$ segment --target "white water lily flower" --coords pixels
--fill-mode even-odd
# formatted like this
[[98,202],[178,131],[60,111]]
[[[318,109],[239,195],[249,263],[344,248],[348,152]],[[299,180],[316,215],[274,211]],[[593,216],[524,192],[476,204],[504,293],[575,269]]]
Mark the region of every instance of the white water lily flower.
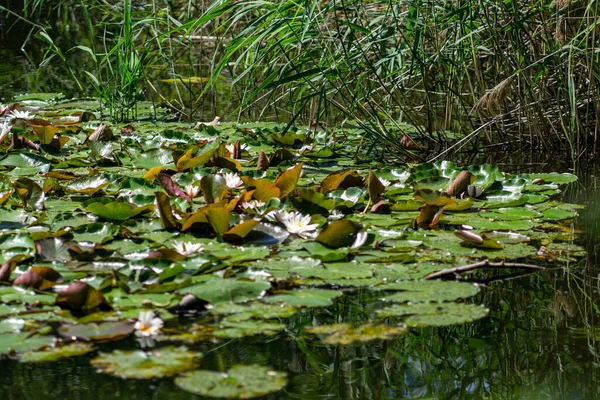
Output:
[[319,224],[310,224],[311,220],[311,215],[304,215],[298,212],[288,212],[282,211],[277,214],[278,220],[285,225],[286,229],[289,233],[295,234],[303,238],[309,238],[316,230]]
[[224,173],[223,176],[225,178],[226,184],[229,188],[233,189],[237,189],[243,186],[243,182],[239,176],[235,173]]
[[328,220],[338,220],[344,218],[345,214],[339,210],[335,209],[329,213]]
[[9,117],[13,118],[28,119],[32,119],[35,117],[29,111],[25,111],[13,110],[9,115]]
[[160,332],[163,326],[163,320],[155,315],[153,311],[141,311],[138,318],[134,326],[135,330],[135,335],[139,337],[146,337],[157,336]]
[[185,189],[186,194],[191,198],[193,199],[194,198],[198,195],[199,191],[199,187],[194,185],[186,185],[184,189]]
[[[232,154],[234,153],[234,144],[228,144],[225,146],[231,155]],[[246,144],[240,144],[240,152],[248,149],[250,147]]]
[[173,249],[183,256],[189,256],[196,253],[201,252],[203,248],[202,244],[180,241],[173,241],[172,243]]
[[242,202],[240,205],[241,208],[246,209],[252,209],[256,210],[265,206],[265,202],[258,200],[252,200],[248,202]]
[[390,185],[391,183],[390,181],[384,178],[378,178],[379,180],[382,184],[382,185],[386,187]]
[[10,123],[10,119],[6,119],[0,128],[0,141],[2,141],[8,134],[11,130],[12,128],[12,124]]

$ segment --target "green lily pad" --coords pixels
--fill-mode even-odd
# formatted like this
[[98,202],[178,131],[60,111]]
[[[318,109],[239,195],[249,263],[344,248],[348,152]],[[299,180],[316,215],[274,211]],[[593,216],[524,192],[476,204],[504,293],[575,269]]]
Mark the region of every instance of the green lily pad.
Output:
[[130,203],[118,202],[110,202],[105,204],[101,202],[94,202],[86,206],[87,210],[99,216],[109,220],[122,221],[129,219],[141,214],[153,211],[154,207],[153,205],[140,207]]
[[239,365],[231,368],[225,373],[199,370],[184,374],[183,376],[175,379],[175,384],[184,390],[203,396],[219,398],[234,398],[245,399],[262,396],[283,389],[287,383],[286,373],[271,370],[264,366],[252,365],[245,366]]
[[395,305],[375,311],[380,318],[397,317],[406,317],[402,322],[409,326],[441,326],[461,324],[477,320],[486,316],[488,311],[485,307],[473,304],[451,303],[415,303],[417,304]]
[[402,281],[376,286],[380,290],[391,290],[400,292],[385,297],[384,301],[399,302],[401,303],[406,302],[416,303],[427,302],[439,302],[452,301],[473,296],[478,293],[479,289],[475,285],[463,282],[431,280],[413,280],[411,281]]
[[215,279],[202,284],[189,286],[181,291],[184,294],[189,293],[194,295],[199,298],[214,304],[230,302],[237,303],[241,303],[261,298],[271,286],[268,282],[255,281],[257,282],[232,279]]
[[19,333],[8,333],[0,334],[0,355],[10,355],[27,351],[33,351],[55,344],[56,338],[52,336],[42,335],[33,335],[29,332],[21,332]]
[[66,345],[54,347],[48,347],[42,350],[24,352],[20,357],[20,361],[33,363],[40,362],[54,362],[66,358],[79,356],[87,354],[96,350],[95,346],[89,343],[71,343]]
[[124,321],[110,321],[108,322],[81,324],[65,324],[59,327],[58,332],[60,335],[66,338],[76,338],[80,340],[91,341],[89,340],[102,341],[108,341],[119,340],[131,334],[134,330],[134,326],[132,323]]
[[272,336],[285,329],[286,325],[279,323],[259,321],[252,320],[248,321],[233,321],[225,320],[218,324],[218,329],[213,332],[213,336],[221,338],[239,338],[259,335]]
[[306,331],[323,337],[322,341],[327,344],[340,345],[347,345],[359,342],[367,342],[375,340],[390,340],[407,331],[405,327],[369,323],[354,327],[350,324],[344,323],[339,324],[321,325],[306,328]]
[[130,351],[116,350],[110,353],[102,353],[90,361],[91,365],[99,369],[100,372],[122,378],[137,379],[151,379],[177,375],[183,372],[196,368],[202,356],[201,353],[193,352],[184,347],[164,347],[151,351]]
[[295,307],[325,307],[333,304],[333,299],[339,297],[343,294],[339,291],[320,289],[298,289],[300,290],[287,291],[277,295],[265,297],[264,301],[271,304],[278,303],[286,304]]

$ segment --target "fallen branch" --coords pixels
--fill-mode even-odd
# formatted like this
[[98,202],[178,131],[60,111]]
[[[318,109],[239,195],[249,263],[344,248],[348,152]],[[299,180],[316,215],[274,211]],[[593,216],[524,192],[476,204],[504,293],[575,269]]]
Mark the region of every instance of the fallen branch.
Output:
[[427,280],[443,278],[449,275],[453,275],[477,269],[486,268],[499,268],[522,269],[541,271],[545,270],[547,268],[541,266],[519,263],[505,263],[507,262],[492,263],[487,260],[486,260],[475,263],[466,265],[443,270],[432,273],[423,278]]

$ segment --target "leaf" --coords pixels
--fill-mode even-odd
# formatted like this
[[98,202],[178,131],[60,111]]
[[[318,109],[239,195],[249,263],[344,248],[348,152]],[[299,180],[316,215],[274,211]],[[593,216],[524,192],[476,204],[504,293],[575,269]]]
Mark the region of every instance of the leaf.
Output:
[[260,221],[252,219],[253,220],[248,220],[241,223],[233,227],[226,232],[222,235],[224,240],[233,242],[234,241],[238,241],[246,237],[257,225]]
[[385,187],[373,172],[369,168],[369,175],[367,179],[367,187],[370,198],[373,203],[376,203],[380,198],[380,196],[385,192]]
[[262,201],[266,203],[273,198],[281,198],[281,190],[275,185],[271,183],[264,180],[256,179],[252,178],[248,176],[240,176],[245,185],[245,187],[248,192],[252,191],[252,197],[257,200]]
[[201,353],[190,351],[184,347],[174,347],[170,346],[151,351],[153,352],[116,350],[110,353],[102,353],[90,361],[91,365],[97,368],[103,373],[115,376],[123,379],[127,378],[132,379],[154,379],[177,375],[183,372],[197,368],[199,362],[202,357]]
[[172,179],[169,175],[163,173],[159,173],[157,177],[160,184],[170,196],[177,197],[181,198],[191,203],[192,199],[184,192],[180,188]]
[[111,140],[115,137],[111,128],[105,124],[100,124],[87,138],[87,140],[92,141],[109,141]]
[[395,305],[375,311],[380,318],[397,317],[407,317],[402,321],[408,326],[443,326],[461,324],[479,319],[485,317],[489,311],[484,307],[473,304],[451,303],[415,303],[417,304]]
[[178,171],[182,172],[192,168],[204,166],[208,162],[218,149],[218,143],[214,142],[208,149],[203,149],[205,150],[201,155],[196,157],[192,157],[196,149],[194,148],[189,149],[184,155],[179,158],[176,164]]
[[186,391],[203,396],[219,398],[244,399],[263,396],[267,394],[281,390],[286,386],[287,382],[286,373],[270,370],[266,366],[253,365],[245,366],[239,365],[233,367],[225,373],[200,370],[187,373],[182,376],[175,379],[175,384]]
[[224,177],[220,175],[213,174],[211,175],[206,175],[202,177],[200,185],[202,191],[207,204],[219,202],[223,198],[226,193],[227,189],[226,181]]
[[332,290],[318,289],[298,289],[300,290],[286,291],[280,294],[266,297],[264,301],[268,303],[281,303],[296,307],[325,307],[333,304],[333,299],[342,296],[342,292]]
[[53,269],[48,267],[32,267],[25,273],[19,276],[14,280],[13,285],[16,285],[28,287],[43,291],[48,289],[63,281],[62,275]]
[[79,342],[55,347],[50,347],[40,350],[30,350],[23,353],[19,358],[21,362],[29,363],[46,362],[54,362],[65,358],[81,356],[96,350],[95,346],[89,343],[82,343]]
[[105,204],[101,202],[94,202],[86,205],[86,210],[91,212],[99,216],[109,220],[124,221],[144,213],[148,213],[154,210],[154,205],[150,205],[139,207],[131,203],[119,202],[110,202]]
[[331,223],[319,234],[315,240],[318,242],[333,248],[337,248],[349,246],[353,243],[356,238],[356,234],[362,229],[362,225],[356,222],[347,220],[339,220]]
[[367,323],[355,327],[346,323],[337,323],[339,324],[322,325],[314,326],[306,328],[306,331],[313,334],[324,336],[322,340],[326,344],[341,345],[346,346],[358,342],[367,342],[375,340],[391,340],[399,335],[407,332],[406,328],[391,326],[380,324]]
[[45,198],[45,194],[40,186],[34,181],[28,178],[19,178],[12,184],[17,194],[22,200],[25,207],[31,207],[37,210],[44,210],[45,208],[44,202]]
[[476,295],[479,291],[478,287],[472,284],[464,282],[433,280],[407,280],[380,285],[375,288],[378,290],[391,290],[400,292],[386,296],[382,300],[394,302],[409,302],[413,303],[434,302],[441,302],[452,301],[469,297]]
[[207,211],[207,217],[208,221],[215,232],[221,238],[229,228],[229,211],[224,207],[220,207],[218,208],[209,208]]
[[156,201],[158,205],[158,209],[163,229],[176,229],[180,227],[180,222],[174,217],[169,198],[167,194],[162,192],[157,191],[153,194],[155,194]]
[[322,181],[321,186],[321,193],[326,193],[335,190],[340,189],[344,189],[355,186],[363,186],[363,179],[356,170],[346,170],[339,172],[333,173],[329,175]]
[[112,307],[108,303],[101,292],[84,282],[77,281],[72,283],[65,289],[58,293],[55,304],[61,308],[77,312],[89,313],[97,310],[106,311],[111,311]]
[[21,353],[25,351],[31,351],[36,350],[50,346],[56,341],[56,337],[45,335],[34,335],[30,332],[22,332],[18,333],[6,333],[0,335],[0,355],[7,355],[17,353]]
[[58,128],[51,124],[46,125],[32,125],[33,131],[40,140],[40,143],[45,145],[50,143],[54,137],[58,132]]
[[266,290],[270,289],[271,285],[267,282],[258,281],[254,282],[232,279],[214,279],[205,283],[197,285],[193,285],[181,290],[182,293],[190,293],[201,299],[205,300],[213,304],[228,302],[241,303],[260,298],[264,296]]
[[279,189],[281,193],[279,197],[282,199],[288,196],[296,187],[299,178],[302,171],[303,163],[300,163],[293,167],[292,167],[285,171],[275,180],[274,185]]

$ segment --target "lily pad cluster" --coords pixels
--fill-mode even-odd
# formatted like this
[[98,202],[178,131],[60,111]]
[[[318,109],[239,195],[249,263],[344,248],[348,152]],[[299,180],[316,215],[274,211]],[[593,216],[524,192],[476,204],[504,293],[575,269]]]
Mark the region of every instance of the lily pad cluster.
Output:
[[[301,336],[338,345],[396,338],[410,328],[459,324],[485,317],[486,308],[466,301],[480,290],[473,283],[427,280],[427,274],[480,260],[525,260],[542,264],[575,260],[586,253],[572,242],[578,206],[559,202],[561,186],[577,180],[570,174],[505,174],[493,165],[458,166],[450,162],[382,167],[375,164],[350,161],[352,134],[344,141],[327,132],[289,129],[275,124],[157,124],[149,122],[110,126],[95,120],[93,107],[77,109],[60,101],[32,103],[32,98],[23,98],[19,114],[14,104],[3,113],[0,152],[0,355],[28,362],[46,361],[101,351],[90,361],[99,371],[121,377],[145,379],[172,376],[179,387],[200,395],[235,398],[259,396],[285,387],[285,374],[258,366],[234,366],[222,372],[199,370],[202,356],[195,346],[238,338],[286,335],[295,317],[310,308],[332,306],[352,290],[367,289],[375,296],[368,321],[335,321],[299,329]],[[131,344],[131,350],[113,350],[106,343],[121,340]]]

